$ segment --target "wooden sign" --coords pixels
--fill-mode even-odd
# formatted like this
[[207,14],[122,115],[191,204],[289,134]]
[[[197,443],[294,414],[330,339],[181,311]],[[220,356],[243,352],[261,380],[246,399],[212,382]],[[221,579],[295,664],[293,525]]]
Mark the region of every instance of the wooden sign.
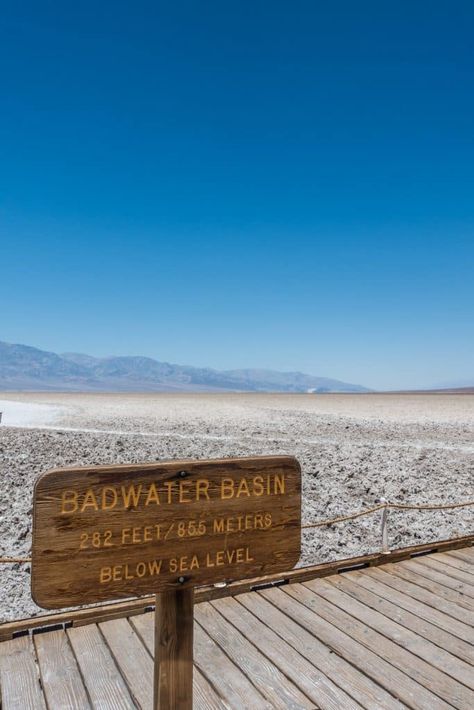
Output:
[[32,597],[40,607],[58,608],[168,591],[286,571],[294,567],[300,556],[301,498],[301,473],[299,463],[292,457],[281,456],[92,467],[49,471],[39,478],[35,486],[32,558]]

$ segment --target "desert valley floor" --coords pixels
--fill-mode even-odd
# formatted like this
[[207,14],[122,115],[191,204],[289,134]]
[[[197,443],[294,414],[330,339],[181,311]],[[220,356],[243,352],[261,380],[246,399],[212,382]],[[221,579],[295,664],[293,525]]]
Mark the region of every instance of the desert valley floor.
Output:
[[[303,470],[303,521],[307,523],[329,519],[373,506],[381,497],[400,503],[436,504],[474,500],[474,394],[434,394],[284,395],[256,394],[70,394],[0,392],[0,469],[1,483],[0,516],[0,556],[28,557],[31,544],[31,508],[34,479],[50,468],[86,464],[126,463],[178,458],[210,458],[272,454],[289,454],[297,457]],[[356,520],[304,531],[301,566],[380,550],[380,512]],[[411,511],[389,512],[389,538],[392,548],[465,535],[474,531],[474,506],[452,511]],[[0,568],[0,622],[42,613],[31,601],[28,564],[7,564]]]

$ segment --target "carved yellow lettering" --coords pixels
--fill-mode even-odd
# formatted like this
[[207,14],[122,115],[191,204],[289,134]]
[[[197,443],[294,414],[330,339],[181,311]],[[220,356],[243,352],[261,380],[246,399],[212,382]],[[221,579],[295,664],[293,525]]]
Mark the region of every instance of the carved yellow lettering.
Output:
[[153,540],[152,533],[153,527],[151,526],[146,526],[144,527],[143,536],[143,541],[145,542],[149,542]]
[[221,499],[228,499],[234,497],[234,483],[233,479],[227,478],[223,478],[221,481]]
[[88,489],[85,494],[83,502],[81,508],[81,512],[85,512],[86,508],[92,507],[95,510],[99,510],[99,508],[96,497],[92,489]]
[[272,523],[272,518],[271,513],[266,513],[264,517],[265,528],[267,528],[271,527]]
[[144,562],[138,562],[136,566],[136,573],[138,577],[142,577],[145,576],[146,572],[146,566]]
[[161,571],[162,564],[162,560],[154,560],[148,563],[149,574],[153,576],[154,575],[159,575]]
[[131,529],[129,528],[126,528],[122,529],[122,544],[127,544],[130,542],[131,534]]
[[121,491],[123,502],[124,508],[137,507],[141,493],[142,489],[142,483],[137,486],[131,484],[127,490],[125,486],[121,486]]
[[216,566],[221,566],[225,564],[224,555],[224,551],[218,551],[215,556],[215,560]]
[[221,519],[214,519],[213,528],[214,533],[223,533],[224,531],[224,518],[219,518]]
[[110,567],[102,567],[100,570],[100,582],[101,584],[108,583],[111,581],[112,577],[112,568]]
[[158,491],[155,483],[151,483],[151,484],[148,491],[147,497],[145,502],[145,506],[147,506],[151,504],[151,503],[155,503],[156,505],[160,505],[160,500]]
[[114,565],[112,569],[112,575],[113,581],[120,581],[122,578],[122,565]]
[[275,476],[274,483],[274,493],[278,495],[279,494],[284,494],[285,492],[285,475],[280,475],[276,474]]
[[193,501],[188,497],[186,497],[186,494],[189,494],[189,489],[192,483],[184,481],[180,481],[179,484],[179,502],[182,503],[189,503]]
[[178,568],[178,562],[177,558],[171,558],[169,564],[169,569],[171,573],[177,572]]
[[117,490],[113,487],[106,486],[102,489],[101,500],[101,507],[103,511],[112,510],[117,505],[118,499]]
[[170,504],[172,503],[172,497],[173,481],[167,481],[163,484],[167,490],[167,503]]
[[242,495],[250,496],[250,492],[249,487],[247,481],[245,477],[243,477],[240,482],[238,488],[237,492],[236,497],[240,497]]
[[61,514],[67,514],[76,512],[78,508],[78,493],[72,490],[67,490],[62,492],[62,499]]
[[226,532],[233,532],[235,531],[234,524],[234,518],[232,517],[228,517],[226,523]]
[[196,482],[196,499],[198,502],[201,498],[210,499],[208,491],[209,487],[209,481],[205,479],[198,479]]
[[190,565],[190,570],[192,570],[196,568],[199,568],[199,561],[197,555],[193,555]]
[[210,553],[207,553],[206,556],[206,567],[213,567],[215,566],[213,561],[211,560]]
[[253,489],[254,495],[259,496],[260,496],[264,494],[263,478],[262,476],[255,476],[253,480]]

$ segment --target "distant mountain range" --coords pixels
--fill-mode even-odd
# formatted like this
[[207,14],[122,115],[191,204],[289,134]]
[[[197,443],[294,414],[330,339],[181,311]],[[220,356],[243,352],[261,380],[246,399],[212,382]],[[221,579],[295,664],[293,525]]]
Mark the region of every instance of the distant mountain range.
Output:
[[250,369],[219,371],[214,369],[177,365],[158,361],[151,358],[136,356],[96,358],[85,354],[65,353],[60,355],[25,345],[11,344],[0,341],[0,390],[82,391],[155,392],[214,392],[218,391],[249,392],[369,392],[365,387],[328,378],[309,375],[298,372],[282,372],[260,369]]

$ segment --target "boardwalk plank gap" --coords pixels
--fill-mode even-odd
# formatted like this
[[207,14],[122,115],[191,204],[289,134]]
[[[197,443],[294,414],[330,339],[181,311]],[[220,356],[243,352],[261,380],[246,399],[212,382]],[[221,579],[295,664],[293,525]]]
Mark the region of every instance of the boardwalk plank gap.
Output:
[[[367,577],[381,582],[392,590],[396,590],[402,593],[405,597],[419,601],[432,610],[438,610],[443,612],[446,616],[451,624],[453,620],[457,620],[462,623],[461,630],[461,638],[465,638],[464,629],[474,626],[474,615],[466,609],[446,600],[442,597],[433,593],[425,588],[411,582],[394,574],[389,569],[370,569],[366,571]],[[451,629],[453,634],[455,625]]]
[[293,682],[299,685],[309,698],[314,702],[318,702],[320,709],[335,710],[342,707],[352,710],[362,707],[340,689],[285,640],[274,631],[272,621],[275,621],[271,614],[267,614],[261,619],[255,615],[241,603],[238,597],[211,602],[213,606],[241,633],[254,644],[276,666]]
[[[386,626],[381,618],[381,622],[377,625],[378,612],[390,620],[388,628],[394,631],[388,637],[396,636],[399,632],[416,641],[421,637],[425,638],[440,648],[444,658],[444,652],[448,651],[462,659],[461,664],[455,663],[456,669],[461,665],[461,676],[465,660],[474,663],[474,649],[470,644],[458,639],[442,629],[380,596],[358,580],[340,577],[327,580],[334,586],[377,613],[371,616],[370,611],[365,615],[373,617],[372,628],[378,628],[387,635],[384,630]],[[448,665],[453,661],[448,654],[446,657]],[[392,622],[395,622],[402,628],[398,631]]]
[[441,697],[457,707],[464,707],[466,703],[474,708],[474,693],[447,673],[465,677],[466,669],[470,686],[474,685],[474,678],[471,674],[471,668],[460,661],[456,662],[451,655],[402,626],[388,619],[378,612],[369,608],[325,580],[319,580],[315,583],[308,582],[304,585],[351,617],[349,623],[360,640],[361,625],[363,642],[374,642],[391,654],[392,662],[405,672],[415,678],[427,688],[431,688]]
[[[340,654],[351,666],[363,671],[364,675],[368,676],[372,692],[376,692],[380,683],[380,690],[386,694],[387,690],[396,698],[402,700],[408,707],[421,708],[446,708],[448,705],[403,674],[398,672],[394,666],[372,651],[369,647],[365,647],[345,632],[344,623],[341,628],[333,623],[331,611],[328,618],[323,618],[319,611],[319,603],[317,613],[292,595],[295,587],[301,587],[301,585],[294,585],[283,590],[266,590],[260,593],[272,601],[276,607],[283,610],[287,616],[295,620],[314,637],[321,639],[328,648],[329,653]],[[388,697],[380,702],[379,707],[388,707]],[[330,659],[335,659],[333,654]]]
[[[462,608],[467,609],[470,613],[470,617],[474,612],[474,604],[470,598],[465,596],[456,589],[453,589],[433,578],[428,568],[422,568],[421,573],[416,569],[404,567],[402,562],[396,565],[390,565],[390,573],[409,581],[449,601]],[[428,576],[422,573],[426,570]]]
[[474,570],[472,561],[468,562],[461,558],[455,556],[448,553],[439,553],[432,556],[439,561],[441,561],[449,566],[454,568],[465,572],[470,574],[471,578],[471,583],[474,584]]
[[[400,592],[386,584],[378,577],[357,572],[351,572],[346,575],[349,580],[354,581],[363,588],[374,593],[387,603],[379,602],[377,608],[391,618],[395,618],[392,614],[398,613],[394,607],[410,612],[408,618],[413,615],[430,625],[419,627],[425,629],[430,639],[437,643],[436,638],[442,639],[441,646],[465,659],[474,662],[474,628],[462,623],[433,607],[418,601],[407,595]],[[440,636],[435,633],[436,628],[448,632]]]
[[49,710],[59,710],[66,707],[72,710],[86,710],[91,707],[78,666],[67,636],[63,631],[57,630],[48,633],[38,634],[33,637],[41,678],[43,690]]
[[463,600],[474,608],[474,586],[462,582],[450,575],[449,571],[444,568],[440,569],[440,565],[432,562],[426,558],[421,558],[417,560],[404,561],[400,563],[402,568],[411,570],[418,574],[447,588],[457,592],[462,596]]

